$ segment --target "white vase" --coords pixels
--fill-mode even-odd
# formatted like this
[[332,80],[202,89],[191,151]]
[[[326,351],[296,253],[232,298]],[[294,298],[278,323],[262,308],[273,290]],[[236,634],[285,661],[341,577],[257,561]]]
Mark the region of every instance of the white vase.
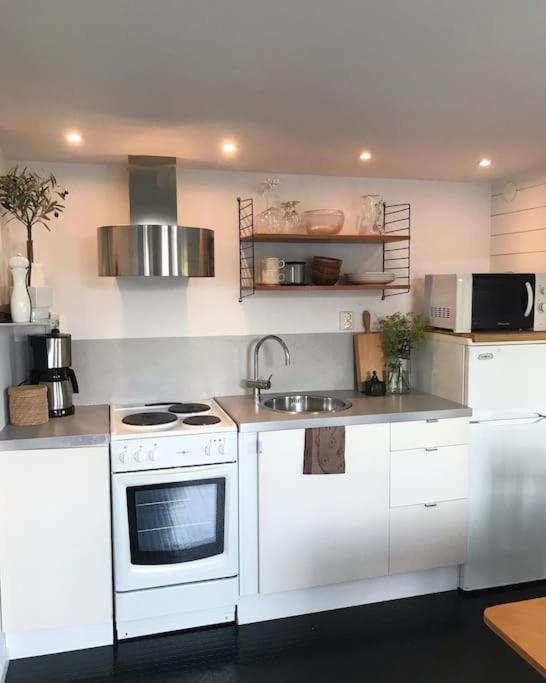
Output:
[[29,322],[31,318],[31,304],[26,282],[29,265],[28,259],[20,254],[9,259],[9,267],[12,274],[13,282],[13,288],[11,296],[10,305],[12,321],[16,323],[22,323]]

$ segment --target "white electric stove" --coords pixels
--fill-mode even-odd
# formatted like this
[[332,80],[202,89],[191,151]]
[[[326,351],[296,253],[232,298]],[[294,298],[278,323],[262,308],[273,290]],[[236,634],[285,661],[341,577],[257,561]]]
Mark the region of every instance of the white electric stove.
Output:
[[237,436],[235,424],[213,399],[191,403],[175,403],[111,406],[111,452],[116,630],[119,639],[225,622],[234,621],[238,589]]

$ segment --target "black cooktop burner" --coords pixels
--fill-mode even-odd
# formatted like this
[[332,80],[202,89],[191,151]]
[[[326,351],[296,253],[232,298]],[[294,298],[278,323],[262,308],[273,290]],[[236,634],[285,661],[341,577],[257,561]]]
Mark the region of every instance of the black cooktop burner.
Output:
[[210,406],[205,404],[199,403],[177,403],[170,406],[168,410],[173,413],[178,414],[200,413],[205,412],[210,410]]
[[178,418],[173,414],[166,412],[153,412],[148,412],[135,413],[128,415],[122,419],[122,422],[128,425],[145,427],[148,426],[155,426],[164,425],[169,423],[176,422]]
[[205,425],[211,425],[219,423],[221,420],[219,417],[210,415],[211,416],[203,415],[198,415],[190,417],[183,420],[184,423],[188,425],[200,426]]

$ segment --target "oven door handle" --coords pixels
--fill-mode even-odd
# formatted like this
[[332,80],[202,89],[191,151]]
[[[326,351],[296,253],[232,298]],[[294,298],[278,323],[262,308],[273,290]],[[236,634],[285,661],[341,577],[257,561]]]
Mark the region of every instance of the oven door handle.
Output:
[[157,469],[153,469],[144,471],[113,473],[112,478],[116,481],[126,486],[141,485],[146,481],[151,481],[160,477],[171,483],[173,477],[183,481],[195,479],[197,475],[204,475],[211,473],[229,472],[229,466],[235,465],[235,463],[223,463],[215,465],[201,465],[195,466]]
[[527,292],[527,304],[526,308],[524,312],[524,317],[529,317],[533,309],[534,299],[533,289],[531,284],[528,280],[525,285]]

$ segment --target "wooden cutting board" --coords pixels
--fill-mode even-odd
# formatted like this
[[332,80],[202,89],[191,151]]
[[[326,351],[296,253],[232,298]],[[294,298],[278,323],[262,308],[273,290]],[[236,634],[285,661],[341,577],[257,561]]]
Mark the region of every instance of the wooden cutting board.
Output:
[[381,332],[371,332],[371,317],[369,311],[364,311],[363,316],[363,321],[364,333],[354,335],[354,346],[356,377],[356,386],[358,391],[364,391],[363,383],[371,377],[373,370],[375,370],[380,380],[384,380],[384,376],[385,360],[383,346],[383,336]]

